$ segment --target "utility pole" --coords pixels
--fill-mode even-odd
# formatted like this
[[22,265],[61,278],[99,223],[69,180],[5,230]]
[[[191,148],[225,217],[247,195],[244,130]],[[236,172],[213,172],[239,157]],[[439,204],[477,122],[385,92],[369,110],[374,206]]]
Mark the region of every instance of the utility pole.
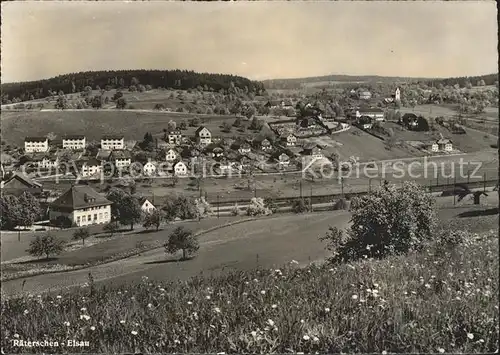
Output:
[[220,196],[218,193],[217,198],[217,218],[221,217],[220,216]]
[[300,197],[302,200],[303,195],[302,190],[302,181],[301,179],[299,183],[300,189]]
[[371,193],[371,178],[369,178],[369,193]]
[[342,176],[341,181],[341,193],[343,199],[344,197],[344,179]]
[[453,195],[454,197],[454,201],[453,203],[455,206],[456,202],[456,176],[454,173],[454,191]]
[[483,173],[483,192],[486,192],[486,173]]
[[310,187],[310,210],[312,213],[312,184]]

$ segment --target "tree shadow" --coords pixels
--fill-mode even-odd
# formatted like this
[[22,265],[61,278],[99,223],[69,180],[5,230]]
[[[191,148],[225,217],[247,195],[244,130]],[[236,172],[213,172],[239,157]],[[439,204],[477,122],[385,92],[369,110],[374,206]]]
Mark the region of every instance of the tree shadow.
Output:
[[49,263],[58,260],[58,258],[54,257],[50,257],[48,258],[36,259],[19,262],[14,263],[17,264],[22,265],[25,264],[36,264]]
[[164,264],[181,262],[188,261],[194,259],[194,256],[191,256],[184,259],[180,258],[176,259],[168,259],[155,261],[147,262],[143,263],[146,265],[149,265]]
[[487,216],[494,215],[499,213],[499,208],[497,207],[495,208],[486,209],[480,210],[476,210],[463,212],[457,215],[459,218],[472,217]]
[[136,234],[146,234],[158,232],[163,231],[163,229],[159,228],[161,229],[155,230],[157,229],[153,229],[143,230],[136,232]]

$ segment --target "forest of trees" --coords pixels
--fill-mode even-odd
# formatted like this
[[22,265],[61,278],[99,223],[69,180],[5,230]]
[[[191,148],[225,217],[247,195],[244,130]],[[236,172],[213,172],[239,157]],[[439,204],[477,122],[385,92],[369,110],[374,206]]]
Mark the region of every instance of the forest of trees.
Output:
[[183,90],[201,88],[206,91],[212,90],[214,91],[227,90],[233,82],[235,87],[258,94],[262,93],[265,89],[263,83],[238,76],[222,74],[199,73],[185,70],[122,70],[118,71],[104,71],[84,72],[67,74],[48,79],[35,81],[14,83],[6,83],[1,85],[2,97],[2,104],[14,103],[53,96],[60,92],[67,94],[84,91],[85,86],[97,90],[101,89],[105,90],[127,88],[141,84],[150,86],[154,88],[173,88]]
[[482,86],[487,85],[495,85],[498,81],[498,74],[491,74],[479,76],[465,77],[461,77],[441,79],[436,79],[428,81],[426,85],[433,86],[441,85],[445,86],[453,86],[457,84],[462,88],[467,87],[469,84],[473,86],[481,86],[477,84],[481,83]]

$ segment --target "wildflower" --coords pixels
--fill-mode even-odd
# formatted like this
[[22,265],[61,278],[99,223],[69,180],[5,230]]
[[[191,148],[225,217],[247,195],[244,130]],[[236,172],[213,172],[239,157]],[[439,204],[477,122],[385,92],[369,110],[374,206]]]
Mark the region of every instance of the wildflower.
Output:
[[374,288],[378,288],[379,284],[378,283],[374,283],[373,286]]
[[255,337],[257,336],[257,332],[256,331],[252,331],[251,334],[254,338]]
[[120,320],[121,325],[122,324],[125,324],[125,320]]
[[275,323],[274,322],[272,319],[268,319],[267,322],[271,327],[273,327]]
[[218,353],[216,354],[218,355],[225,355],[225,352],[220,352]]
[[291,262],[289,263],[294,264],[299,264],[299,262],[295,260],[291,260]]
[[148,308],[152,308],[154,306],[150,303],[146,306],[148,306]]
[[382,350],[382,355],[386,355],[387,353],[388,352],[384,350],[383,352]]
[[26,315],[30,312],[29,311],[25,309],[23,313]]
[[61,299],[63,297],[61,295],[57,295],[56,297],[57,299]]
[[19,334],[16,333],[12,336],[15,338],[19,338]]
[[130,332],[132,333],[131,334],[135,336],[136,334],[137,336],[138,332],[134,330]]
[[242,294],[243,296],[247,296],[249,294],[247,292],[243,292]]
[[358,296],[354,294],[354,296],[353,294],[351,298],[354,300],[357,300],[358,298]]
[[188,305],[192,305],[194,303],[190,301],[187,302]]
[[277,307],[276,303],[275,305],[274,303],[271,307],[271,308],[276,309]]
[[327,307],[323,310],[327,313],[330,312],[330,308]]
[[307,341],[311,338],[307,335],[304,335],[303,338],[306,342]]
[[83,312],[85,312],[87,309],[84,307],[82,307],[81,310]]
[[258,279],[256,278],[252,280],[255,282],[258,282]]
[[95,326],[91,326],[90,329],[93,331],[96,329]]
[[372,290],[372,293],[375,295],[377,295],[379,291],[375,289],[376,290]]
[[158,289],[162,292],[164,292],[166,290],[163,288]]
[[431,285],[427,283],[424,285],[424,286],[429,289],[430,287],[431,289]]
[[265,295],[266,291],[265,290],[261,290],[260,293],[263,295]]
[[304,324],[305,322],[302,318],[300,321],[301,324]]
[[86,321],[90,320],[91,317],[87,315],[80,315],[80,319],[82,320],[83,319],[88,320]]
[[318,342],[319,340],[319,338],[315,336],[313,339],[314,342]]
[[473,340],[474,339],[474,335],[472,333],[468,333],[467,335],[468,339]]
[[205,298],[208,300],[212,299],[211,298],[208,294]]
[[220,313],[221,311],[219,307],[215,307],[214,310],[216,313]]
[[444,353],[446,351],[442,348],[438,348],[438,352],[440,353]]
[[69,327],[70,326],[70,322],[67,321],[63,323],[65,326]]

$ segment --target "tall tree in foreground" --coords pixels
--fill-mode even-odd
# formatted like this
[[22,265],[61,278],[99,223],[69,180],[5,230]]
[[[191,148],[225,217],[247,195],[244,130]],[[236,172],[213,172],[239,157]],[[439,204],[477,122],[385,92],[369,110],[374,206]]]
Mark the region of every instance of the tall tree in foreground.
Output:
[[27,250],[29,254],[33,256],[40,257],[45,255],[46,259],[49,259],[50,255],[58,255],[63,251],[64,247],[64,243],[62,240],[58,239],[48,233],[47,235],[39,236],[39,235],[31,242],[28,250]]
[[335,228],[331,228],[328,234],[320,239],[328,241],[327,248],[334,253],[333,261],[345,261],[358,259],[364,257],[382,257],[393,254],[399,254],[418,249],[431,239],[436,225],[436,215],[433,197],[425,193],[423,188],[412,182],[405,182],[401,188],[387,184],[371,193],[362,197],[353,199],[351,205],[352,225],[347,235]]
[[193,255],[199,248],[199,244],[196,236],[189,230],[183,227],[177,227],[170,235],[168,240],[164,245],[166,253],[174,254],[180,250],[182,250],[182,260],[184,260],[188,257]]

